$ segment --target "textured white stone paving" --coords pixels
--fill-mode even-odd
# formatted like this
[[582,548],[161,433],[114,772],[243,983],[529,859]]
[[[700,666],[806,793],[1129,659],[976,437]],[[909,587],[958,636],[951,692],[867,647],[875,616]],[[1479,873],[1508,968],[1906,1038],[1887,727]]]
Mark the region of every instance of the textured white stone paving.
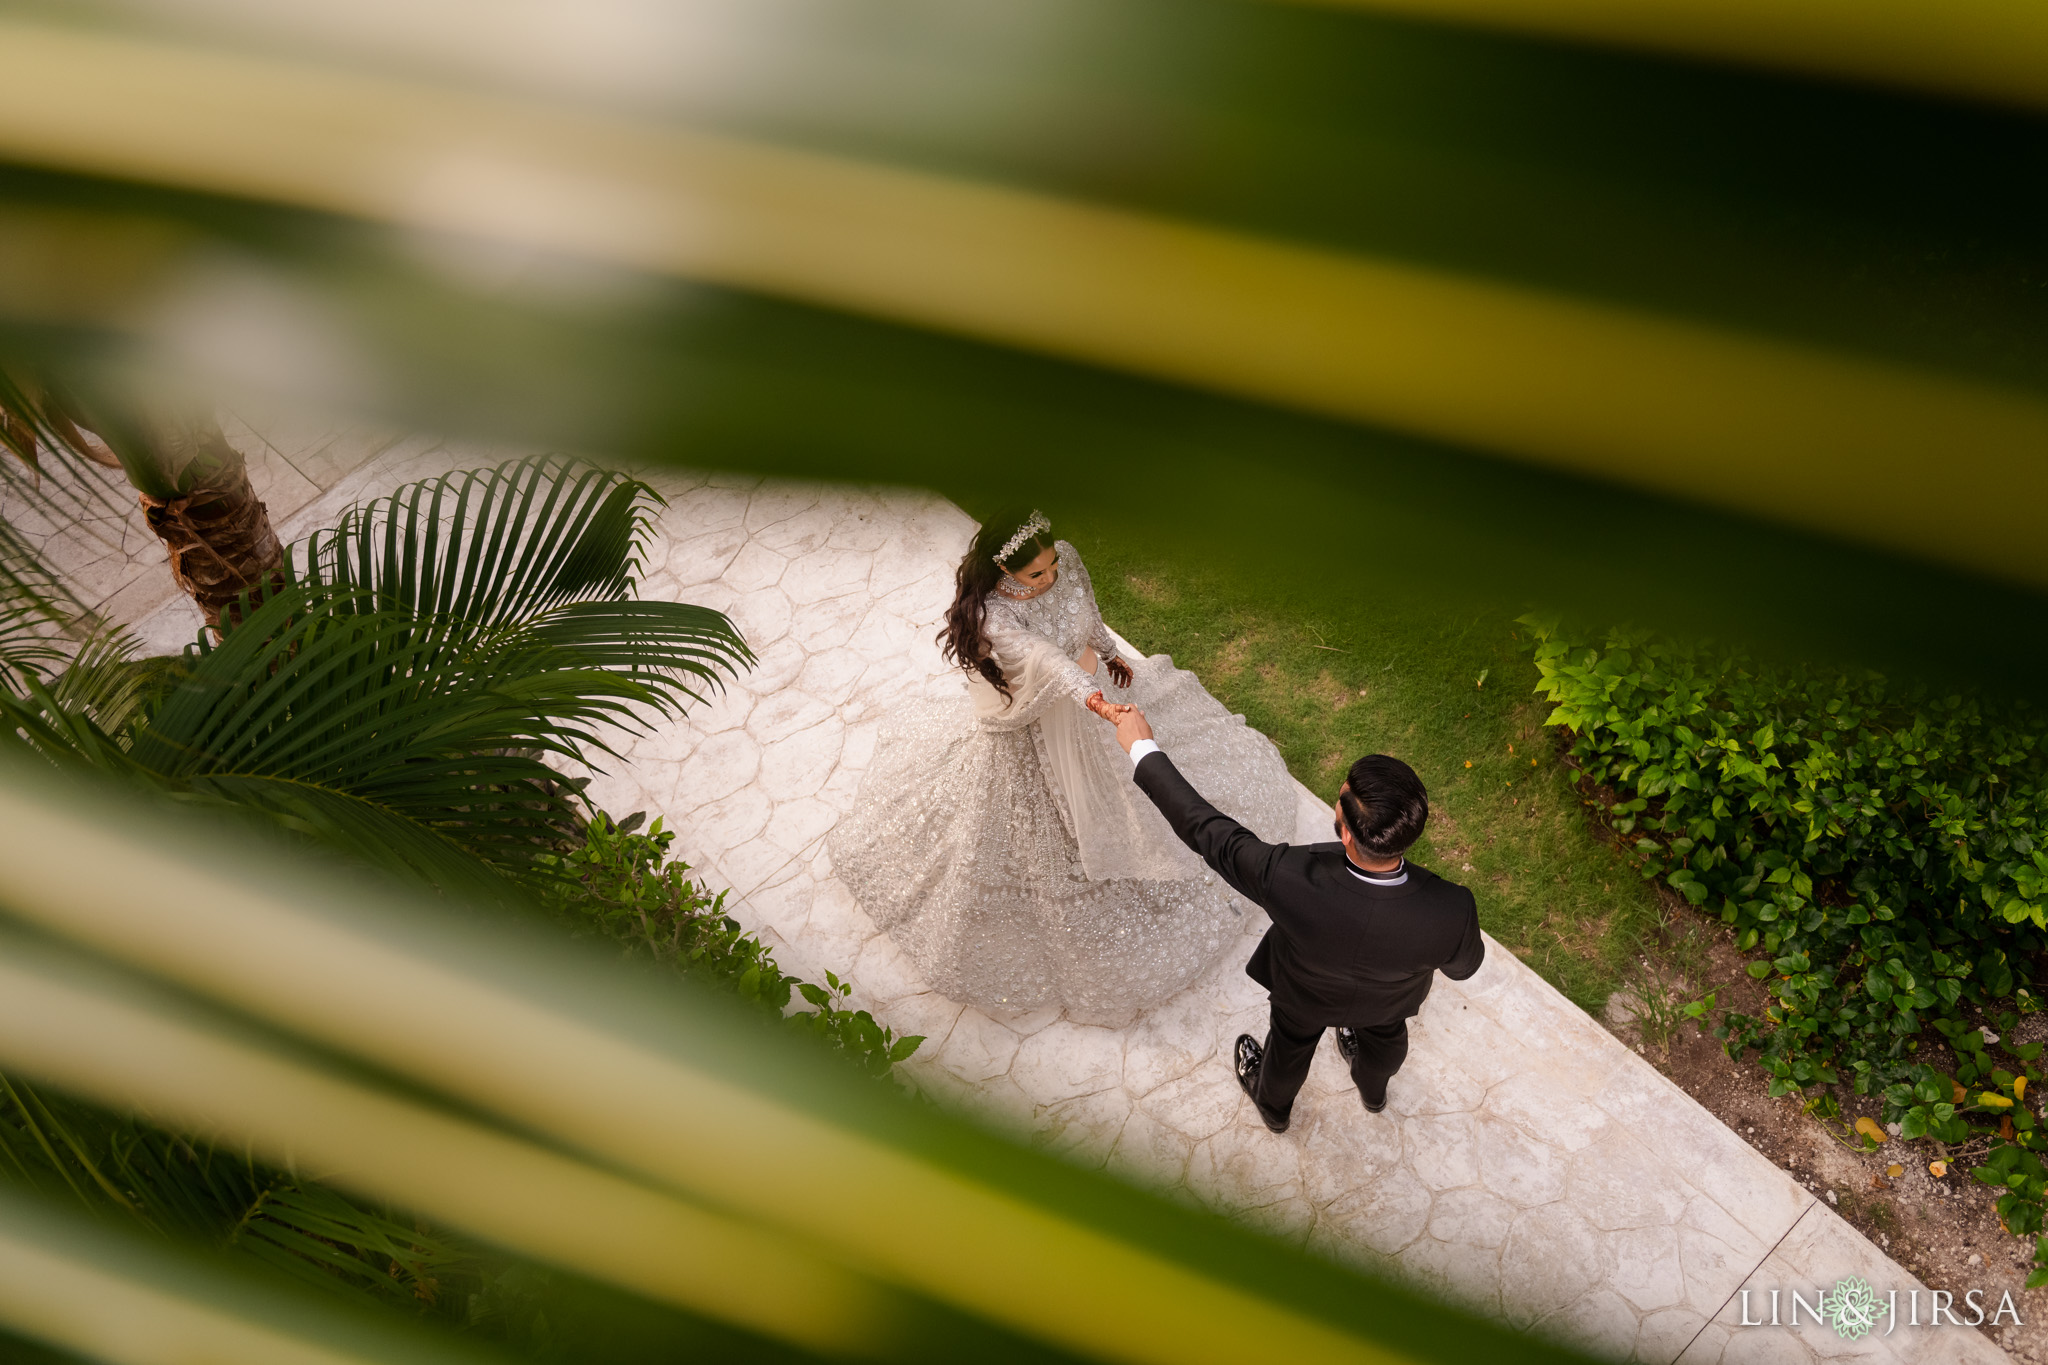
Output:
[[[1383,1115],[1364,1114],[1331,1043],[1324,1045],[1286,1136],[1265,1132],[1228,1071],[1230,1039],[1264,1030],[1263,993],[1241,973],[1264,917],[1205,979],[1162,1006],[1124,1019],[992,1014],[936,996],[832,876],[823,836],[854,801],[882,716],[906,697],[958,689],[932,641],[971,522],[935,497],[662,473],[653,480],[671,500],[643,591],[727,610],[760,654],[760,665],[709,706],[626,745],[627,761],[593,783],[593,798],[618,816],[645,809],[679,831],[678,847],[796,974],[851,976],[858,1001],[899,1031],[927,1036],[905,1079],[1068,1156],[1213,1207],[1277,1236],[1611,1356],[1652,1362],[1995,1361],[2005,1356],[1976,1331],[1902,1327],[1892,1336],[1849,1342],[1827,1327],[1741,1327],[1737,1291],[1820,1290],[1851,1273],[1903,1294],[1920,1283],[1507,952],[1490,943],[1487,965],[1467,983],[1437,981]],[[344,506],[430,472],[495,463],[510,453],[264,424],[263,436],[236,422],[230,432],[262,445],[255,475],[287,540],[328,522]],[[197,612],[151,579],[166,572],[147,538],[95,530],[100,553],[81,552],[98,600],[135,606],[142,636],[169,649],[192,638]],[[1302,788],[1299,838],[1326,836],[1327,807]]]

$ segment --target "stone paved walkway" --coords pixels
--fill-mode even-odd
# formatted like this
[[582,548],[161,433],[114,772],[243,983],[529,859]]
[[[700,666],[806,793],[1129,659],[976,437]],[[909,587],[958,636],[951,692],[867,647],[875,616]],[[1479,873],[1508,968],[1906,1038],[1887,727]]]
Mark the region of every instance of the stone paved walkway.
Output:
[[[1241,972],[1263,918],[1205,979],[1162,1006],[1123,1020],[992,1014],[936,996],[833,878],[823,836],[854,801],[882,716],[906,697],[958,689],[932,641],[971,522],[938,498],[662,473],[653,479],[671,500],[644,592],[727,610],[760,654],[760,665],[714,703],[629,745],[627,763],[594,782],[591,795],[610,812],[664,815],[687,856],[794,973],[851,976],[858,1001],[899,1031],[927,1036],[906,1079],[1080,1161],[1189,1197],[1280,1237],[1440,1293],[1505,1321],[1641,1362],[1994,1361],[2004,1356],[1976,1331],[1901,1327],[1892,1337],[1848,1341],[1823,1325],[1742,1327],[1740,1289],[1766,1318],[1772,1289],[1812,1296],[1852,1273],[1903,1296],[1919,1282],[1507,952],[1491,944],[1486,967],[1464,984],[1440,980],[1414,1028],[1411,1056],[1381,1116],[1364,1113],[1330,1042],[1318,1057],[1290,1134],[1274,1137],[1257,1122],[1227,1069],[1230,1039],[1263,1029],[1263,994]],[[494,463],[506,454],[308,428],[230,429],[262,446],[256,474],[287,540],[328,521],[343,506],[429,472]],[[173,592],[152,547],[88,554],[97,599],[125,608],[146,640],[171,649],[192,638],[198,615]],[[1300,838],[1327,837],[1327,806],[1301,789]]]

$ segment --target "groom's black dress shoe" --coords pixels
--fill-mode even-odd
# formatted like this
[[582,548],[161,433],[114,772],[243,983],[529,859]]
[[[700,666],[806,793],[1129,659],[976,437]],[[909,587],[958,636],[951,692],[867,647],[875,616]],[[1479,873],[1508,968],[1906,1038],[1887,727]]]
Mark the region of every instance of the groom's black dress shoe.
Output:
[[[1359,1049],[1356,1034],[1350,1028],[1338,1027],[1335,1031],[1340,1054],[1347,1063],[1355,1062]],[[1360,1095],[1363,1105],[1367,1112],[1376,1114],[1384,1110],[1387,1102],[1384,1090],[1376,1103],[1361,1088]]]
[[1291,1119],[1287,1115],[1275,1120],[1258,1101],[1254,1089],[1263,1053],[1261,1045],[1246,1033],[1236,1039],[1234,1054],[1234,1069],[1240,1087],[1252,1101],[1267,1129],[1277,1134],[1287,1132]]

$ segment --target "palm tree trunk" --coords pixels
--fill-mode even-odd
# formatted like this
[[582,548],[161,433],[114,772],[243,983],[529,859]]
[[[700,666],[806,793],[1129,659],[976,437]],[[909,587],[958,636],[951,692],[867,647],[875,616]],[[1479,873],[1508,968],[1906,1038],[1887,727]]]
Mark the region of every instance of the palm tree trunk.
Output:
[[243,455],[229,444],[208,403],[97,397],[96,402],[41,373],[0,364],[0,447],[15,454],[39,480],[41,448],[70,453],[100,466],[119,469],[137,493],[148,526],[165,545],[174,581],[198,603],[209,627],[218,633],[224,610],[237,620],[236,599],[245,592],[266,590],[282,563],[282,550],[262,501],[254,494]]
[[218,426],[208,421],[194,433],[203,458],[187,466],[205,471],[190,489],[170,497],[138,494],[149,527],[166,546],[173,579],[199,604],[208,626],[218,631],[223,611],[230,611],[230,622],[239,618],[231,606],[244,591],[262,591],[282,562],[282,549],[269,521],[266,505],[254,494],[243,456],[229,445]]

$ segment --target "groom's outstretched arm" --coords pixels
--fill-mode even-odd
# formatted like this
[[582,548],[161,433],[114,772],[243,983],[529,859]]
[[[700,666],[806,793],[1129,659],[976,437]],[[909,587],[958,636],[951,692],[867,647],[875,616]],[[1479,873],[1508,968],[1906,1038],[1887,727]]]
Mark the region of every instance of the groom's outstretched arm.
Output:
[[1166,755],[1155,747],[1136,762],[1135,781],[1161,811],[1179,838],[1240,893],[1264,907],[1272,869],[1284,846],[1268,844],[1205,800],[1180,773]]

